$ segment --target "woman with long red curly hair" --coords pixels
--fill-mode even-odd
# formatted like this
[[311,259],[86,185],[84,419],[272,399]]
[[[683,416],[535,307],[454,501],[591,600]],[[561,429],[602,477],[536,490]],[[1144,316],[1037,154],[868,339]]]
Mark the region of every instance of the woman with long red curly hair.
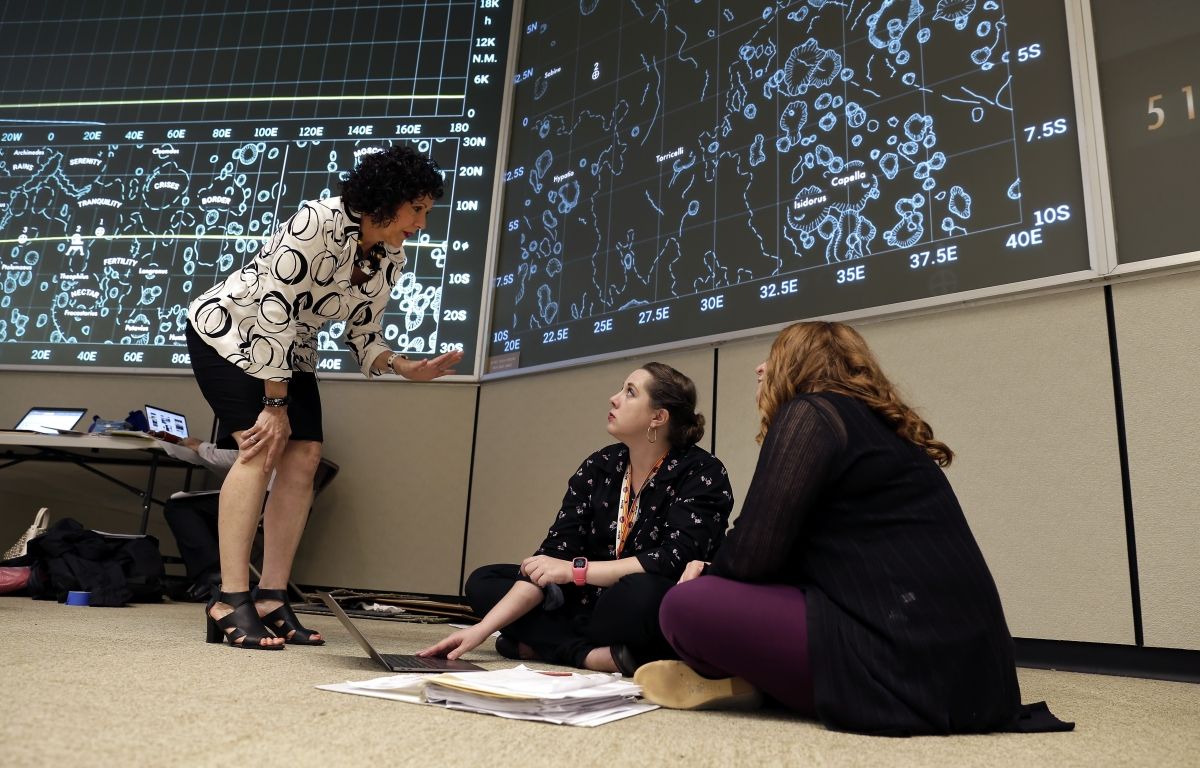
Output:
[[761,452],[742,512],[711,564],[694,560],[662,603],[659,620],[665,636],[683,661],[660,661],[642,666],[635,675],[647,698],[667,707],[696,708],[753,704],[765,696],[838,730],[891,735],[966,733],[1011,730],[1067,730],[1074,725],[1057,720],[1044,705],[1022,707],[1009,633],[997,589],[942,467],[949,466],[955,454],[897,393],[861,336],[846,324],[804,321],[785,328],[774,341],[766,361],[757,367]]

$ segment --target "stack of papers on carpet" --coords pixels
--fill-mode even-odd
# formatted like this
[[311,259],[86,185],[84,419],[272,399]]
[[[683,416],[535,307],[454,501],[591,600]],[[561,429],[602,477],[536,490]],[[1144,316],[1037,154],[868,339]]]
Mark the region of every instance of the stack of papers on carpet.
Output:
[[600,673],[543,672],[520,665],[506,670],[420,675],[398,675],[354,683],[318,686],[322,689],[416,703],[422,703],[510,718],[582,726],[595,726],[656,709],[656,705],[639,702],[640,688],[633,682],[615,675]]
[[521,665],[512,669],[478,673],[447,673],[428,678],[425,688],[425,701],[449,708],[491,714],[504,717],[573,725],[597,725],[655,709],[655,705],[637,702],[640,686],[618,676],[601,673],[538,672]]

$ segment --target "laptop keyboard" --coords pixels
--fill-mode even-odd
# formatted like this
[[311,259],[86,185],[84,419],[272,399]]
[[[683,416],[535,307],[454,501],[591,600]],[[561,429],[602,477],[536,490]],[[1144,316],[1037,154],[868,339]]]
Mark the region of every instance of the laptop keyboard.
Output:
[[410,655],[386,654],[381,654],[382,658],[389,667],[393,669],[401,668],[410,669],[419,669],[424,668],[439,669],[444,668],[445,663],[445,659],[436,659]]

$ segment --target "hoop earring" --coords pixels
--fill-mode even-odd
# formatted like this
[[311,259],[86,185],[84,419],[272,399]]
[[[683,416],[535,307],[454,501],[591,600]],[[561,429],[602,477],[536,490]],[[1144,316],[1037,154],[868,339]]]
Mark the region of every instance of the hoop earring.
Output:
[[647,441],[652,444],[656,442],[657,438],[657,426],[652,426],[647,429]]

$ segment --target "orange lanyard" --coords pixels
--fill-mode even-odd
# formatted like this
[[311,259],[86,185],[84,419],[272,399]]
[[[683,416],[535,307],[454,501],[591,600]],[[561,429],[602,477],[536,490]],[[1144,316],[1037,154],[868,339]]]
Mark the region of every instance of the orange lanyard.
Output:
[[615,543],[616,557],[620,557],[639,514],[641,495],[664,461],[666,454],[664,454],[653,467],[636,493],[632,493],[632,461],[627,469],[622,485]]

